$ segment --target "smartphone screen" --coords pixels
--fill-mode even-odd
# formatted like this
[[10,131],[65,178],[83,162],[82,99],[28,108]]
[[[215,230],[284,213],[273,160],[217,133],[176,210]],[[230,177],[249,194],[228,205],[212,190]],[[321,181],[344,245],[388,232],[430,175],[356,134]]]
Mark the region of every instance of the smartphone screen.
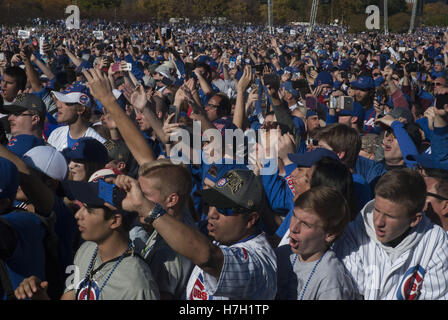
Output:
[[440,109],[438,110],[444,109],[444,107],[447,103],[448,105],[448,94],[444,94],[442,95],[437,95],[436,98],[436,109]]
[[314,97],[307,97],[306,100],[306,107],[310,109],[311,110],[316,110],[317,108],[317,99]]
[[354,101],[353,97],[349,96],[343,96],[339,99],[341,99],[340,105],[341,105],[340,109],[352,111],[354,107]]
[[119,68],[120,64],[118,63],[114,63],[112,66],[112,71],[114,72],[118,72],[119,70]]

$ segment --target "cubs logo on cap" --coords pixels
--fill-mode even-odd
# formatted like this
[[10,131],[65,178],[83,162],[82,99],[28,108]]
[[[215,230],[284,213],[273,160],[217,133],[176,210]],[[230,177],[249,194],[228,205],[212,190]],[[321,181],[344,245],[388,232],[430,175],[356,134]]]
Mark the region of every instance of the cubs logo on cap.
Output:
[[216,187],[221,188],[225,186],[227,182],[227,179],[226,178],[222,178],[216,183]]
[[79,99],[80,103],[84,105],[87,105],[89,101],[89,99],[87,95],[83,94],[82,94]]

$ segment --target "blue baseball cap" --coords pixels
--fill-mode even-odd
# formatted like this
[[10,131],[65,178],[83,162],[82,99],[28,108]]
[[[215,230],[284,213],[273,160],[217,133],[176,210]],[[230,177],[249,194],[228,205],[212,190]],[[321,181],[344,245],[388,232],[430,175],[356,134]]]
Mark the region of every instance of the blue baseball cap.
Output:
[[338,67],[339,67],[340,70],[348,71],[350,68],[350,61],[343,59],[345,60],[341,60],[341,62]]
[[106,147],[102,143],[97,140],[93,138],[81,138],[74,144],[72,148],[67,148],[62,151],[62,153],[67,160],[67,162],[74,160],[82,161],[87,162],[93,162],[98,163],[104,166],[109,162],[108,152]]
[[0,199],[9,199],[15,197],[19,184],[19,173],[17,168],[11,161],[4,158],[0,157],[0,174],[2,178],[0,180]]
[[351,87],[363,90],[368,89],[375,89],[375,84],[374,79],[368,76],[360,76],[354,81],[350,83]]
[[281,88],[285,88],[287,92],[291,93],[294,97],[294,98],[298,98],[299,96],[299,92],[293,88],[292,83],[291,81],[286,81],[280,86],[280,90]]
[[307,109],[306,114],[306,119],[307,119],[312,116],[316,116],[317,114],[317,112],[315,110]]
[[303,153],[288,154],[288,158],[299,167],[304,167],[308,168],[312,167],[315,163],[325,157],[328,157],[334,159],[339,160],[338,156],[333,152],[327,149],[323,148],[318,148],[313,150]]
[[77,200],[91,207],[104,207],[106,202],[118,208],[112,212],[120,214],[129,221],[137,216],[137,212],[130,212],[122,209],[120,201],[126,197],[126,192],[115,187],[115,185],[107,183],[100,179],[98,182],[65,181],[61,183],[62,189],[69,200]]
[[39,146],[45,145],[44,140],[40,139],[33,135],[29,135],[23,134],[24,135],[19,135],[12,137],[6,147],[9,150],[21,158],[24,154],[34,147]]
[[328,85],[333,86],[333,78],[331,74],[327,71],[323,71],[319,73],[315,81],[314,86],[324,85]]

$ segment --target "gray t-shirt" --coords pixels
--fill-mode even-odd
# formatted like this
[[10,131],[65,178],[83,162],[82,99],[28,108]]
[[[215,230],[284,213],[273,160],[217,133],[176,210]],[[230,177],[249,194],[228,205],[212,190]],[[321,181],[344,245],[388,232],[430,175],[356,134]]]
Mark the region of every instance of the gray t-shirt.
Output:
[[[158,285],[160,292],[170,293],[175,300],[186,300],[186,287],[191,273],[194,267],[191,261],[174,251],[158,233],[155,229],[147,240],[144,248],[140,251],[141,256],[143,257],[150,267],[153,275]],[[184,212],[182,221],[186,224],[194,227],[194,223],[189,212]]]
[[[158,287],[147,264],[138,255],[130,255],[123,258],[114,271],[110,274],[112,270],[118,259],[108,262],[97,272],[93,276],[93,280],[90,286],[90,300],[156,300],[160,299]],[[75,291],[77,300],[86,300],[89,285],[89,281],[84,278],[97,245],[89,241],[85,241],[78,250],[73,263],[79,268],[80,283],[76,287]],[[95,270],[101,266],[102,262],[98,253],[92,270]],[[98,293],[103,284],[110,275],[110,277],[103,289],[98,295]],[[66,288],[65,292],[70,291],[70,288]]]
[[[303,296],[303,300],[352,300],[356,299],[353,283],[342,262],[338,259],[333,251],[329,248],[320,262],[311,278]],[[309,262],[301,262],[291,250],[289,245],[285,245],[278,247],[275,251],[277,256],[278,270],[278,287],[276,300],[296,300],[300,299],[303,290],[317,261]]]

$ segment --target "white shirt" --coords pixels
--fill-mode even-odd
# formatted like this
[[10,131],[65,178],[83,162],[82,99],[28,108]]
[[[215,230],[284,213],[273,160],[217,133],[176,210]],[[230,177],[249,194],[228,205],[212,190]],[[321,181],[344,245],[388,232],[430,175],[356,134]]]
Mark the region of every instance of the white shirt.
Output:
[[[68,141],[67,136],[69,132],[69,126],[67,125],[59,127],[52,131],[49,137],[47,142],[59,151],[61,151],[68,147]],[[93,138],[97,140],[103,144],[107,141],[105,139],[93,129],[90,126],[86,131],[83,137],[89,137]]]

